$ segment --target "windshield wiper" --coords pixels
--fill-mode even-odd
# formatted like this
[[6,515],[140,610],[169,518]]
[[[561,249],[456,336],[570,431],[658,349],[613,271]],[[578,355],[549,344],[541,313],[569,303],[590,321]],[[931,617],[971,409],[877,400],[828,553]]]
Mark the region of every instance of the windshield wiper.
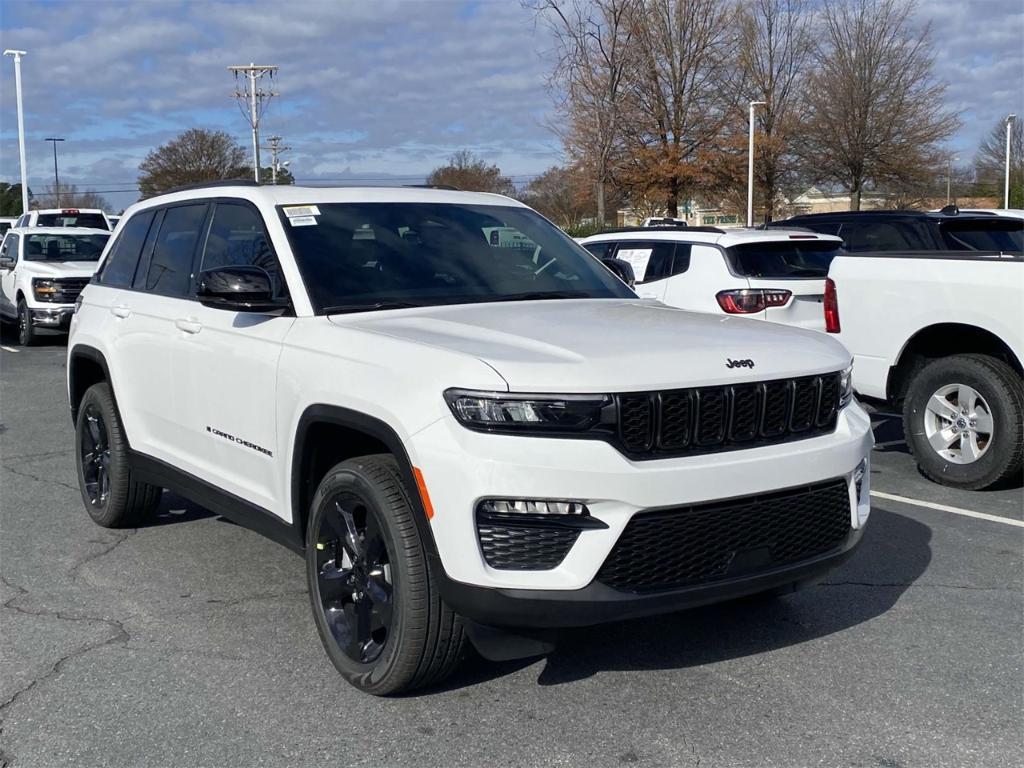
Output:
[[550,300],[581,298],[593,298],[588,291],[571,291],[529,292],[501,295],[487,300],[500,302],[507,301]]
[[412,308],[427,306],[426,304],[395,301],[383,301],[367,304],[353,304],[329,306],[322,309],[320,313],[325,315],[354,313],[381,310]]

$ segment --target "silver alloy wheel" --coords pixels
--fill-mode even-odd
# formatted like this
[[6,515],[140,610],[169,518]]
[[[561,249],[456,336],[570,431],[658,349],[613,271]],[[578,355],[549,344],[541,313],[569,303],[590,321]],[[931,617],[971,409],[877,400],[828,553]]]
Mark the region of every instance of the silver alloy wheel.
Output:
[[950,384],[940,388],[929,398],[924,415],[924,431],[929,444],[943,459],[956,464],[970,464],[980,459],[990,447],[994,433],[994,423],[991,408],[978,391],[964,384]]

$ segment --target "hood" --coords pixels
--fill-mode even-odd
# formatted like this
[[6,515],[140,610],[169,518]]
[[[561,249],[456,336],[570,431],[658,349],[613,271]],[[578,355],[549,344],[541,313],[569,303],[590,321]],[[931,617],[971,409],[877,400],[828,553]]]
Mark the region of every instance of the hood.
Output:
[[91,277],[95,272],[100,262],[96,261],[24,261],[24,270],[40,277]]
[[[690,312],[643,300],[596,299],[511,302],[445,306],[334,316],[332,323],[474,356],[496,370],[507,382],[511,391],[536,392],[624,392],[767,380],[839,370],[849,365],[850,355],[840,343],[822,333],[797,329],[750,319]],[[729,361],[749,361],[731,367]]]

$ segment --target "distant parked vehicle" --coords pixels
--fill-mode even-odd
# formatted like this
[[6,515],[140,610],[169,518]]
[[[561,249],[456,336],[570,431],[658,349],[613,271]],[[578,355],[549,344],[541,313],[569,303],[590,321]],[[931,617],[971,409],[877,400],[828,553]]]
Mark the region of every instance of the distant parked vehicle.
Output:
[[10,228],[0,246],[0,319],[18,322],[20,345],[31,346],[37,342],[39,328],[67,330],[79,295],[97,268],[99,258],[110,235],[108,231],[96,229],[55,227]]
[[107,217],[111,231],[115,229],[117,224],[122,217],[119,215],[109,215],[108,213]]
[[767,228],[787,228],[798,227],[842,237],[846,252],[970,250],[1012,253],[1024,252],[1024,220],[985,213],[964,212],[954,208],[936,212],[875,210],[838,212],[801,215],[768,224]]
[[76,227],[100,229],[110,231],[112,228],[105,213],[99,209],[62,208],[63,209],[43,209],[30,211],[22,215],[14,226],[19,228],[30,227]]
[[1024,283],[1024,256],[941,252],[889,254],[847,254],[835,259],[830,267],[825,306],[826,325],[854,355],[854,389],[863,396],[885,400],[902,409],[906,440],[922,472],[937,483],[967,489],[979,489],[1021,476],[1024,435],[1024,385],[1024,304],[1021,300],[1021,287]]
[[13,217],[0,217],[0,235],[2,235],[8,231],[13,226],[16,219]]
[[611,230],[579,240],[583,247],[602,260],[614,259],[631,265],[636,282],[635,289],[641,297],[657,299],[672,306],[703,312],[744,316],[817,330],[825,330],[822,308],[826,275],[831,261],[838,253],[843,242],[838,237],[801,231],[740,229],[724,230],[713,227],[649,227]]
[[684,227],[688,226],[687,220],[682,218],[666,217],[647,217],[642,223],[642,227],[656,227],[667,226]]

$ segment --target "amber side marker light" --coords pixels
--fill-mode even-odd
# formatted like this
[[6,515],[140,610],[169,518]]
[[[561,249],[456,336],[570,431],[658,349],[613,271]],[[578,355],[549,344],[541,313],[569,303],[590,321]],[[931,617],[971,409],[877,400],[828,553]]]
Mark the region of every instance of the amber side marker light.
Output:
[[434,511],[432,505],[422,473],[418,467],[412,467],[417,488],[422,504],[425,513],[428,520],[432,519],[434,515]]

